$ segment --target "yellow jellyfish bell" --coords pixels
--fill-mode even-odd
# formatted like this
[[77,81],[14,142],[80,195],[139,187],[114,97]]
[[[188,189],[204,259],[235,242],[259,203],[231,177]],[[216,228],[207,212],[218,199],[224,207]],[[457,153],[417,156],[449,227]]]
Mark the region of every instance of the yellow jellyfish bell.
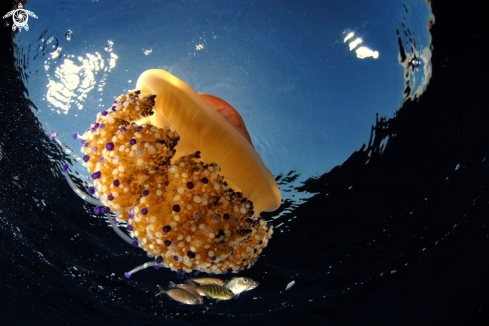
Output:
[[[99,197],[94,201],[106,206],[102,212],[115,214],[115,221],[110,216],[109,221],[116,232],[126,241],[143,249],[156,260],[146,263],[127,273],[127,277],[139,270],[150,266],[167,267],[179,272],[196,270],[211,273],[234,273],[252,266],[272,235],[272,227],[259,214],[264,211],[273,211],[279,207],[281,199],[280,192],[273,176],[254,149],[241,117],[227,102],[210,95],[200,95],[179,79],[162,70],[150,70],[143,73],[138,80],[137,89],[117,98],[110,109],[98,114],[97,119],[83,136],[83,158],[94,185],[88,189],[90,194]],[[118,228],[118,223],[126,223],[129,237]]]
[[154,118],[149,120],[160,128],[166,126],[172,130],[176,130],[180,136],[180,140],[176,148],[177,152],[174,157],[178,158],[186,154],[200,151],[202,158],[205,162],[214,162],[218,164],[226,181],[236,184],[246,197],[253,202],[255,214],[265,211],[275,211],[280,206],[281,198],[280,192],[274,178],[250,142],[221,115],[189,86],[178,78],[161,69],[154,69],[143,72],[137,82],[136,88],[142,92],[156,95]]

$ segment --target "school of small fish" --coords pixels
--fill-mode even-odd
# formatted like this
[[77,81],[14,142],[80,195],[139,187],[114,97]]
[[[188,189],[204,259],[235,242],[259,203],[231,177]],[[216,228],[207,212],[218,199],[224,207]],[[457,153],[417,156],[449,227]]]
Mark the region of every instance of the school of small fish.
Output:
[[247,277],[234,277],[230,280],[224,281],[217,278],[201,278],[187,279],[186,283],[182,284],[177,284],[170,282],[168,290],[164,290],[158,285],[160,292],[155,295],[166,294],[172,299],[181,303],[191,305],[203,304],[203,297],[207,297],[209,299],[216,299],[216,303],[222,300],[229,300],[238,297],[241,293],[252,290],[258,286],[259,282],[253,280]]

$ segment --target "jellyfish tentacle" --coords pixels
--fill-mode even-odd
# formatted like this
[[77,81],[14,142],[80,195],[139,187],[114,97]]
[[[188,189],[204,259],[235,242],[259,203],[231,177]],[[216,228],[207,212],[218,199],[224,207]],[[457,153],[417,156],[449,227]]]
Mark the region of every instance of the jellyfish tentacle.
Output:
[[67,170],[63,169],[63,174],[68,183],[74,192],[82,199],[96,206],[103,206],[102,202],[100,200],[87,195],[80,189],[78,187],[73,181]]
[[126,234],[119,228],[117,223],[114,220],[109,214],[106,214],[108,220],[114,231],[125,241],[129,244],[133,245],[133,239]]
[[156,269],[158,265],[158,268],[163,266],[164,265],[155,261],[151,261],[138,266],[130,271],[125,273],[126,278],[130,278],[133,274],[139,271],[154,266]]
[[[67,170],[68,170],[68,166],[66,163],[63,167],[63,174],[68,183],[74,192],[82,199],[92,204],[101,207],[102,203],[99,199],[91,197],[87,195],[80,189],[78,187],[73,181]],[[51,138],[56,141],[65,152],[71,155],[78,161],[83,161],[79,156],[75,154],[59,140],[56,133],[51,134]]]
[[54,134],[51,134],[51,138],[56,141],[61,148],[68,154],[73,157],[76,161],[81,162],[83,162],[83,160],[80,156],[76,154],[70,149],[66,146],[58,139],[58,135],[56,133],[52,133]]

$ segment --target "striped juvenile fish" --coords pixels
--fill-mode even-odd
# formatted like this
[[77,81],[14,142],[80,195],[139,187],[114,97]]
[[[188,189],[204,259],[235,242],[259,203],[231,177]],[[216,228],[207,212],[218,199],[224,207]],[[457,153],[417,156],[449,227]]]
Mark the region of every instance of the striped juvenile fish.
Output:
[[214,284],[208,284],[197,287],[197,291],[201,294],[201,290],[208,298],[214,298],[218,302],[222,300],[228,300],[233,298],[234,297],[234,293],[232,291],[225,287],[220,285]]
[[193,295],[197,298],[198,304],[203,304],[203,298],[202,298],[200,293],[197,292],[196,287],[193,283],[189,282],[192,284],[176,284],[170,281],[170,285],[169,283],[170,288],[179,288],[185,290]]
[[226,282],[224,286],[229,289],[236,295],[235,298],[237,298],[241,292],[249,291],[255,288],[259,285],[259,282],[257,282],[247,277],[233,277],[232,279]]
[[164,290],[158,285],[160,292],[154,296],[157,296],[163,293],[165,293],[169,296],[174,300],[185,304],[192,305],[200,304],[196,296],[189,292],[183,289],[178,288],[174,288],[169,290]]
[[194,281],[193,282],[197,283],[202,286],[203,285],[214,284],[219,285],[223,285],[224,283],[224,281],[220,279],[216,278],[195,278],[190,280]]

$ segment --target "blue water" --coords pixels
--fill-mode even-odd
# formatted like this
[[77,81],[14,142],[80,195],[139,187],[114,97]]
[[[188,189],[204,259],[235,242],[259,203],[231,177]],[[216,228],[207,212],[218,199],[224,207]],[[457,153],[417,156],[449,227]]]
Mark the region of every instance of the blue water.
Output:
[[[29,33],[19,33],[17,38],[22,58],[29,58],[27,87],[39,110],[37,115],[46,128],[59,134],[67,144],[78,149],[70,135],[91,122],[95,113],[110,104],[115,96],[134,87],[138,76],[145,70],[155,68],[166,69],[190,85],[198,92],[212,94],[227,100],[242,114],[256,148],[274,175],[296,170],[308,176],[324,172],[341,163],[368,140],[376,115],[391,117],[402,104],[404,87],[404,67],[398,63],[399,47],[395,30],[404,31],[403,22],[417,37],[417,51],[421,52],[431,44],[427,24],[430,12],[423,0],[411,4],[411,13],[406,13],[401,0],[384,7],[382,1],[363,3],[347,8],[341,3],[320,4],[313,2],[288,3],[276,2],[202,2],[157,1],[143,6],[125,2],[95,2],[35,3],[30,8],[41,18],[33,20]],[[350,31],[363,40],[362,45],[380,53],[378,59],[369,58],[359,59],[343,40]],[[58,50],[50,48],[34,59],[40,52],[39,47],[52,37],[58,41]],[[418,82],[423,76],[422,66],[415,71]],[[71,29],[73,33],[70,41],[66,40],[65,33]],[[104,47],[112,41],[112,52],[106,52]],[[108,66],[111,59],[114,67]]]
[[[435,18],[425,1],[397,1],[312,2],[308,1],[155,1],[144,3],[125,1],[34,1],[25,6],[39,18],[28,18],[29,28],[14,35],[13,56],[2,61],[7,76],[3,83],[2,121],[8,121],[0,142],[2,193],[0,211],[6,292],[1,310],[11,324],[109,325],[170,324],[284,324],[288,322],[312,324],[412,324],[438,320],[429,311],[440,312],[444,303],[450,307],[450,295],[431,296],[447,285],[459,299],[467,296],[450,276],[472,264],[458,248],[473,253],[466,237],[469,229],[479,232],[471,244],[486,243],[485,223],[478,216],[486,200],[479,177],[487,169],[486,150],[480,145],[473,151],[456,138],[455,129],[461,130],[460,139],[477,139],[471,132],[484,132],[484,125],[456,127],[459,121],[485,121],[450,111],[430,91],[437,72],[432,73],[430,20]],[[275,234],[256,265],[241,274],[261,282],[259,287],[235,300],[217,303],[207,300],[203,306],[186,306],[164,297],[154,297],[159,286],[178,281],[176,274],[167,270],[144,269],[127,280],[123,273],[149,260],[142,251],[127,245],[111,231],[105,219],[94,215],[92,206],[73,194],[60,172],[62,164],[69,163],[72,174],[86,181],[87,172],[48,137],[55,131],[63,143],[78,154],[80,144],[71,137],[74,132],[83,132],[99,112],[109,107],[115,96],[134,88],[139,74],[150,68],[166,69],[199,92],[217,95],[230,103],[242,114],[256,149],[278,181],[284,201],[279,211],[264,215],[275,227]],[[362,46],[378,53],[378,57],[358,58],[356,50]],[[3,31],[7,36],[13,21],[4,20]],[[360,37],[363,42],[350,51],[349,44]],[[413,57],[421,59],[418,68],[408,63]],[[441,301],[440,306],[428,306],[431,297]],[[474,268],[475,281],[483,270]],[[291,281],[296,281],[292,288],[284,290]],[[482,297],[476,290],[471,298]]]

